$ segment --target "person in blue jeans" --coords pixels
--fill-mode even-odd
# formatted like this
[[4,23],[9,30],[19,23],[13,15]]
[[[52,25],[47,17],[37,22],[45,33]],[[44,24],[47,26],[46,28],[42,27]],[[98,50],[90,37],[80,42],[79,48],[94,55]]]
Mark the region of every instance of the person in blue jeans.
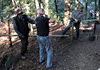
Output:
[[40,48],[39,52],[40,56],[39,60],[40,62],[41,63],[45,61],[45,50],[46,48],[47,56],[47,66],[46,67],[48,68],[55,67],[55,65],[52,65],[52,64],[53,50],[51,41],[49,35],[49,23],[54,23],[55,21],[55,19],[42,16],[44,15],[44,9],[40,8],[38,9],[37,10],[37,14],[38,16],[35,20],[35,22],[37,30],[37,39],[39,43],[39,48]]
[[74,25],[76,29],[76,39],[80,38],[79,37],[79,31],[80,23],[82,19],[83,18],[85,13],[83,12],[83,8],[85,7],[81,6],[80,5],[79,9],[75,10],[72,16],[72,18],[69,24],[65,30],[63,31],[62,35],[64,35],[70,28],[71,26],[72,28],[72,22],[75,21]]

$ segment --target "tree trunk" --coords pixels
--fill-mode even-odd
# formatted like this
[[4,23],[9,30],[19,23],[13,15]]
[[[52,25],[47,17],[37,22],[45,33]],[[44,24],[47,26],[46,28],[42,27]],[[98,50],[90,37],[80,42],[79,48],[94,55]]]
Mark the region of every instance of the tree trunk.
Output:
[[96,18],[96,4],[97,0],[95,0],[95,20]]
[[41,8],[41,0],[38,0],[39,4],[39,8]]
[[85,19],[87,19],[87,0],[86,1],[86,12]]
[[[9,21],[7,20],[5,21],[6,29],[6,34],[10,35],[10,30]],[[7,39],[8,39],[7,42],[7,47],[5,48],[12,47],[12,45],[11,36],[8,36]]]
[[57,16],[58,19],[58,9],[57,2],[58,1],[54,0],[55,4],[55,5]]
[[97,14],[97,19],[99,19],[100,11],[99,13],[100,7],[99,9],[100,5],[100,0],[98,1],[98,5]]
[[79,1],[77,0],[75,0],[75,10],[78,9],[79,5]]
[[1,19],[2,23],[3,21],[3,0],[2,1],[2,10],[1,13],[2,11],[1,16],[2,14]]
[[16,4],[15,0],[12,0],[12,2],[14,6],[15,9],[17,7]]
[[48,10],[49,4],[49,0],[45,0],[45,14],[48,15]]
[[64,17],[64,24],[68,24],[67,25],[69,24],[71,15],[70,16],[71,10],[71,1],[69,0],[65,0],[65,8],[64,12],[65,10]]
[[[36,0],[34,0],[34,5],[33,5],[35,9],[35,12],[37,8],[36,7]],[[35,19],[37,17],[37,13],[36,12]]]
[[36,8],[37,10],[39,7],[39,1],[37,0],[35,0]]
[[97,19],[100,19],[100,16],[99,18],[100,15],[100,11],[99,13],[100,9],[100,0],[99,0],[98,5],[98,10]]

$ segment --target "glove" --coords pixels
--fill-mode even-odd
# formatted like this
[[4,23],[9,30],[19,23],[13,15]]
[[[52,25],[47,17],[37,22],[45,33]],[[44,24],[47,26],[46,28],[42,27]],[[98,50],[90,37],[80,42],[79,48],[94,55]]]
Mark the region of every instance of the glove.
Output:
[[21,39],[25,39],[25,37],[26,36],[22,35],[18,37]]
[[75,18],[75,22],[78,22],[77,18],[76,20]]

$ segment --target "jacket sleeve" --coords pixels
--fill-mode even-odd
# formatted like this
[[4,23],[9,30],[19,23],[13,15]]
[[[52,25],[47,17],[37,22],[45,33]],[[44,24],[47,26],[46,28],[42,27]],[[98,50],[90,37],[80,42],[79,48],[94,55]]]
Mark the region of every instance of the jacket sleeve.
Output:
[[23,35],[19,32],[18,27],[15,20],[13,20],[13,24],[15,32],[20,36]]
[[32,24],[35,24],[35,21],[28,16],[27,15],[28,22]]

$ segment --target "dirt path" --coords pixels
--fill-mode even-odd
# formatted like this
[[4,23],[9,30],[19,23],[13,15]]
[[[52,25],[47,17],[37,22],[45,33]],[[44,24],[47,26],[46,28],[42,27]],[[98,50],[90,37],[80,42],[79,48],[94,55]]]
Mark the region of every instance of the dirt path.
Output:
[[[54,52],[53,60],[53,64],[56,65],[56,68],[52,69],[47,69],[46,66],[46,62],[42,64],[39,64],[39,49],[37,39],[36,37],[29,37],[29,41],[28,50],[27,55],[26,53],[27,58],[26,60],[22,60],[20,59],[18,63],[16,65],[14,70],[96,70],[100,68],[100,55],[97,55],[96,52],[100,53],[100,42],[99,44],[100,40],[100,27],[97,27],[96,34],[98,35],[98,39],[97,39],[94,41],[89,41],[88,38],[88,34],[93,32],[93,30],[91,31],[86,32],[80,31],[80,38],[79,40],[75,40],[72,42],[70,41],[70,37],[63,38],[63,39],[59,37],[50,37],[50,39],[51,39]],[[20,48],[21,44],[20,41],[15,44],[14,44],[12,48],[5,49],[4,47],[1,47],[0,53],[4,52],[5,51],[6,51],[6,55],[14,54],[15,55],[20,53]],[[58,24],[59,25],[50,26],[50,35],[58,34],[61,35],[63,30],[67,27],[66,26]],[[70,32],[71,34],[70,30],[65,34],[68,34],[70,35]],[[74,37],[76,33],[74,31]]]

